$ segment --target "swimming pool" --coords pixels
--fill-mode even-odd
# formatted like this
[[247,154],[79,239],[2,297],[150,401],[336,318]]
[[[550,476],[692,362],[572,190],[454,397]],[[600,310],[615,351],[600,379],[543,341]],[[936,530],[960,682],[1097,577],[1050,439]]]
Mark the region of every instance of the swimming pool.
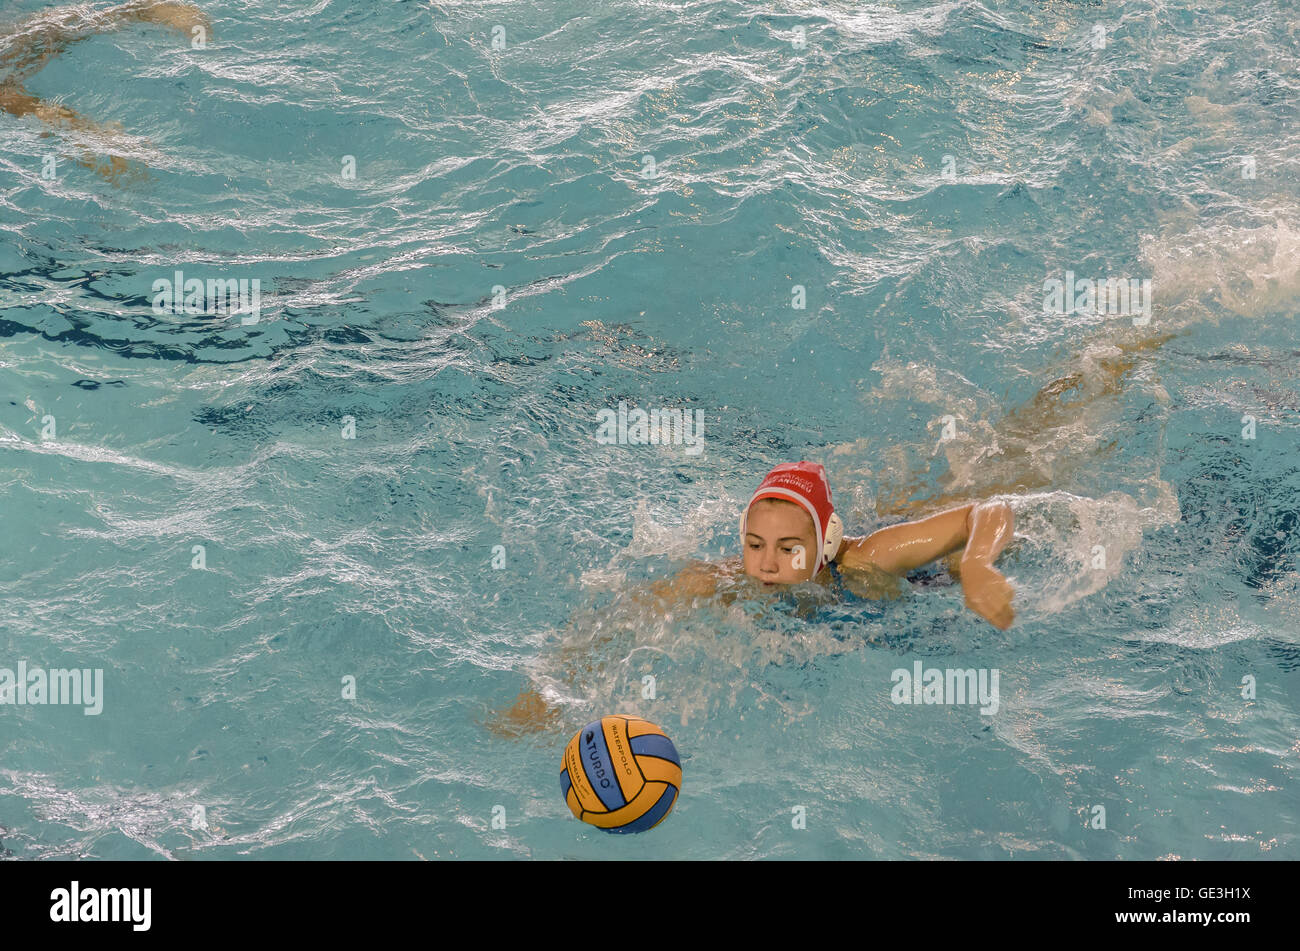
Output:
[[[1033,3],[480,5],[256,0],[202,3],[214,26],[203,50],[147,25],[84,40],[26,81],[28,90],[121,130],[80,134],[0,113],[0,525],[0,666],[103,670],[102,711],[35,703],[0,708],[0,851],[21,858],[1297,858],[1300,808],[1297,300],[1300,295],[1296,16],[1278,3]],[[693,558],[737,553],[736,515],[770,465],[800,458],[824,462],[849,535],[874,527],[897,488],[973,493],[1029,470],[1048,483],[1014,494],[1021,536],[999,563],[1017,587],[1017,624],[1002,633],[964,609],[959,586],[918,585],[903,600],[798,608],[781,599],[657,618],[618,595]],[[559,794],[560,750],[579,725],[615,711],[660,723],[683,754],[684,788],[671,816],[650,834],[614,838],[572,820]],[[1152,280],[1151,329],[1179,333],[1076,417],[1016,444],[1016,467],[989,457],[1000,419],[1062,373],[1098,380],[1097,364],[1143,315],[1048,307],[1044,283]],[[492,736],[483,720],[546,670],[556,647],[615,631],[590,677],[570,691],[563,728],[516,740]],[[999,708],[892,702],[894,670],[998,670]],[[597,441],[602,409],[699,411],[703,446]],[[259,282],[257,317],[187,311],[168,288],[195,279]],[[78,141],[126,154],[131,170],[112,178],[77,165]],[[12,20],[54,5],[23,0],[5,7]]]

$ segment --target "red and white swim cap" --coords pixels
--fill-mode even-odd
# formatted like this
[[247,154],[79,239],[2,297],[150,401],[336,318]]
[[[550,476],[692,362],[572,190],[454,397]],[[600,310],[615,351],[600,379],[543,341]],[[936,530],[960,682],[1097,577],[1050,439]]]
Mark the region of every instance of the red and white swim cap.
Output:
[[813,576],[837,554],[843,535],[842,521],[833,509],[829,484],[822,465],[814,462],[801,461],[797,463],[784,463],[773,468],[764,478],[752,496],[741,517],[740,529],[743,540],[748,512],[754,503],[762,499],[780,499],[801,505],[811,516],[816,531],[817,561],[813,568]]

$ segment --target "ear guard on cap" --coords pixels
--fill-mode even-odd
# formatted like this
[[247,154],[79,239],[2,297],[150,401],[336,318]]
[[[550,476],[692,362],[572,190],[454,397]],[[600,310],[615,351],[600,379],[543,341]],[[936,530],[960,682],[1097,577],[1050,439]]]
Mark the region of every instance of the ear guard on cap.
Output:
[[831,562],[837,554],[843,538],[843,524],[838,514],[833,512],[828,521],[824,546],[822,563],[826,564]]
[[[822,565],[830,563],[838,552],[840,546],[843,539],[843,524],[838,514],[833,512],[828,521],[821,558],[815,568],[814,573],[820,569]],[[747,506],[740,514],[739,525],[739,530],[743,546],[748,508]]]

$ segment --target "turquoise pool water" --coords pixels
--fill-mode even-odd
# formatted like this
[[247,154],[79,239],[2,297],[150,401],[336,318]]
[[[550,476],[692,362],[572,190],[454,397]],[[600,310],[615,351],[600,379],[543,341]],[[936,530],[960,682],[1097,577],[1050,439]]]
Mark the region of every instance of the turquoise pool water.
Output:
[[[1270,2],[501,4],[213,1],[206,49],[144,24],[81,41],[26,80],[27,91],[114,127],[75,131],[0,112],[0,667],[102,669],[102,706],[0,704],[0,853],[20,858],[1300,858],[1300,546],[1298,24],[1295,7]],[[897,601],[806,605],[775,597],[659,617],[621,594],[694,558],[737,554],[736,514],[769,466],[801,458],[823,461],[850,535],[892,521],[885,498],[1012,490],[1020,535],[999,564],[1017,588],[1017,624],[1001,633],[971,613],[942,575]],[[671,816],[650,834],[613,838],[571,819],[557,788],[562,746],[579,725],[616,711],[660,723],[683,754],[684,788]],[[999,707],[894,703],[892,673],[922,667],[999,671]],[[600,412],[620,406],[700,412],[704,447],[598,442]],[[1150,319],[1047,307],[1044,283],[1076,278],[1152,281]],[[260,282],[258,319],[171,307],[154,282],[190,278]],[[564,701],[560,728],[513,740],[490,734],[483,721],[532,682]],[[1095,399],[1040,430],[1009,439],[1006,416],[1048,382],[1071,373]],[[1105,392],[1114,347],[1154,332],[1178,333]],[[571,685],[556,679],[556,649],[591,642],[592,671]],[[113,178],[77,164],[84,150],[124,154],[130,168]],[[54,5],[22,0],[4,5],[7,24]]]

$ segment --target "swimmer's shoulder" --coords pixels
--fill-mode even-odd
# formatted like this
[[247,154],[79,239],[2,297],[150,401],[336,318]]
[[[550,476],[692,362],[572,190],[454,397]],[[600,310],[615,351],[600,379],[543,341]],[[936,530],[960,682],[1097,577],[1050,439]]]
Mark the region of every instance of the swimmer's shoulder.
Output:
[[902,579],[883,568],[874,560],[872,548],[869,543],[870,535],[845,539],[834,561],[834,565],[846,587],[856,596],[873,599],[895,599],[903,593]]
[[871,535],[845,537],[833,561],[836,566],[842,571],[851,571],[866,572],[885,571],[877,564],[871,542]]

